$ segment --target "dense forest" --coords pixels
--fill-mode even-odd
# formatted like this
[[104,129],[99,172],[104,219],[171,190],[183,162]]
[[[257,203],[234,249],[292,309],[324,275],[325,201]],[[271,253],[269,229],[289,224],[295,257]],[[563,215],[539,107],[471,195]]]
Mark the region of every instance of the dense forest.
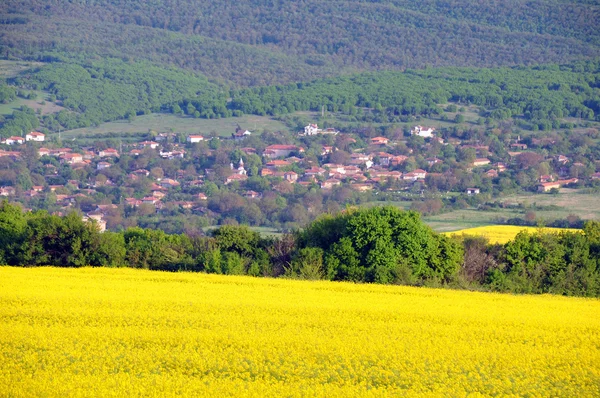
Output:
[[[600,62],[582,62],[568,66],[551,65],[538,67],[491,68],[487,69],[461,68],[440,68],[420,70],[409,69],[404,72],[379,72],[332,78],[306,83],[247,89],[234,93],[231,108],[241,110],[245,113],[259,113],[278,114],[292,112],[296,110],[318,110],[325,105],[329,111],[346,113],[364,121],[389,122],[401,122],[403,117],[410,116],[440,114],[441,110],[438,105],[451,101],[461,104],[474,104],[484,109],[483,115],[495,119],[506,119],[512,116],[523,116],[526,120],[539,124],[570,116],[593,120],[600,111]],[[374,113],[357,115],[357,107],[375,109]]]
[[[118,59],[60,58],[54,54],[52,63],[46,67],[39,68],[14,80],[16,86],[38,89],[48,90],[62,105],[75,113],[64,112],[44,117],[44,126],[50,130],[67,129],[97,125],[103,122],[119,119],[132,118],[140,114],[163,111],[171,111],[173,105],[187,98],[196,98],[204,108],[225,106],[227,95],[216,85],[208,82],[206,78],[181,70],[163,68],[144,62],[128,63]],[[211,117],[204,112],[203,117]]]
[[240,86],[278,84],[360,70],[417,68],[428,66],[492,66],[567,62],[598,56],[600,52],[599,16],[597,3],[577,1],[483,1],[475,3],[463,0],[442,1],[432,0],[415,2],[398,0],[325,2],[313,0],[275,2],[258,0],[237,1],[175,0],[156,2],[106,0],[88,1],[69,1],[6,0],[0,4],[0,54],[5,57],[36,57],[39,51],[80,52],[97,55],[149,60],[164,65],[172,65],[201,72],[212,78],[221,79]]
[[[482,118],[500,120],[518,116],[520,127],[531,130],[547,130],[560,127],[560,120],[567,116],[591,120],[600,118],[600,61],[582,61],[567,65],[550,65],[531,67],[493,68],[435,68],[420,70],[409,69],[403,72],[371,72],[292,84],[232,90],[225,86],[209,82],[206,78],[177,69],[162,68],[145,62],[128,62],[117,59],[104,59],[80,57],[67,57],[48,53],[43,58],[52,62],[12,80],[17,86],[48,91],[64,106],[73,111],[44,116],[40,123],[48,131],[84,127],[152,112],[170,112],[205,118],[238,116],[243,113],[263,115],[281,115],[297,111],[320,110],[323,105],[330,111],[347,115],[349,120],[367,122],[408,122],[410,117],[440,115],[443,111],[438,105],[451,101],[460,104],[473,104],[479,106]],[[9,117],[9,123],[0,130],[0,135],[8,136],[28,127],[19,128]]]
[[587,222],[584,233],[564,232],[557,235],[540,231],[533,234],[522,232],[512,241],[504,245],[490,245],[482,238],[450,238],[437,234],[422,223],[416,212],[404,212],[393,207],[378,207],[360,210],[350,210],[318,219],[303,230],[277,238],[263,238],[245,226],[226,225],[214,230],[210,236],[169,235],[160,230],[133,228],[120,232],[100,232],[94,223],[82,221],[81,216],[74,212],[65,217],[53,216],[42,211],[25,213],[17,206],[3,202],[0,206],[0,263],[12,265],[77,267],[86,266],[130,267],[170,271],[186,271],[259,276],[454,287],[523,293],[547,293],[588,296],[600,296],[600,223]]

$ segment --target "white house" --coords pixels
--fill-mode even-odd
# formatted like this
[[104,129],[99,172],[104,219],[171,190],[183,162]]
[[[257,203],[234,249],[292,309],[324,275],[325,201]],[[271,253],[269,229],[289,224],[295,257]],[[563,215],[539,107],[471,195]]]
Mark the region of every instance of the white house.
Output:
[[237,129],[235,133],[232,133],[232,138],[235,140],[241,140],[251,135],[251,132],[247,130],[241,129]]
[[304,127],[304,134],[307,135],[315,135],[319,133],[318,125],[316,124],[310,124]]
[[25,141],[26,140],[22,137],[12,136],[13,137],[9,137],[3,142],[7,145],[23,144]]
[[45,141],[45,136],[43,133],[37,132],[34,131],[34,132],[27,133],[25,137],[26,141],[30,141],[41,142]]
[[317,124],[310,124],[304,127],[304,135],[310,136],[320,134],[327,134],[336,135],[340,132],[332,128],[328,128],[324,130],[323,129],[319,129]]
[[155,149],[159,147],[160,144],[158,142],[150,141],[144,141],[137,144],[140,146],[146,147],[150,147],[151,149]]
[[413,134],[416,135],[426,138],[432,137],[434,133],[435,129],[436,128],[430,127],[425,127],[418,125],[420,126],[415,126],[412,131]]
[[416,169],[403,175],[403,179],[406,180],[410,180],[414,181],[418,180],[422,180],[426,178],[427,172],[424,170],[420,169]]
[[201,135],[188,135],[187,140],[188,143],[198,143],[204,140],[204,137]]

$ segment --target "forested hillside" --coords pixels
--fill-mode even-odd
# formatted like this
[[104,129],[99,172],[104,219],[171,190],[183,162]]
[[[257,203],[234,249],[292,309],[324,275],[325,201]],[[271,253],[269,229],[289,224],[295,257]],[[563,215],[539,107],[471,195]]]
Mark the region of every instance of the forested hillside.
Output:
[[[44,125],[53,131],[59,128],[68,129],[98,124],[107,121],[134,117],[138,114],[172,110],[172,105],[189,98],[196,98],[204,109],[225,108],[227,96],[219,86],[208,82],[207,78],[179,69],[158,67],[147,62],[125,62],[119,59],[89,59],[85,57],[76,57],[64,58],[53,56],[47,56],[54,61],[48,66],[37,69],[14,80],[17,86],[48,90],[66,107],[75,112],[71,113],[64,111],[56,115],[45,116]],[[0,129],[1,134],[14,133]],[[207,113],[198,116],[211,117]]]
[[6,0],[0,6],[0,55],[5,56],[36,56],[40,49],[65,52],[82,51],[99,55],[140,58],[197,71],[244,86],[289,82],[334,75],[344,71],[416,68],[427,66],[492,66],[546,63],[562,63],[600,55],[599,6],[593,2],[577,1],[482,1],[475,3],[463,0],[440,1],[430,0],[416,2],[399,0],[377,1],[281,1],[249,0],[234,2],[219,0],[169,0],[157,2],[107,0],[72,1]]
[[[581,61],[568,65],[549,65],[532,67],[494,68],[433,68],[418,70],[369,72],[292,84],[231,90],[227,86],[213,84],[206,79],[181,70],[157,67],[145,62],[126,62],[119,59],[89,59],[85,57],[61,57],[47,53],[43,58],[54,62],[12,80],[17,86],[50,91],[62,105],[73,111],[43,116],[41,125],[49,131],[78,128],[152,112],[171,112],[199,118],[229,117],[242,114],[271,115],[283,115],[297,111],[320,110],[323,105],[330,111],[345,115],[351,121],[376,122],[408,122],[410,117],[438,115],[443,112],[439,105],[450,101],[462,104],[474,104],[480,107],[480,115],[488,119],[503,120],[517,117],[521,128],[546,130],[559,127],[562,118],[570,116],[590,120],[598,119],[600,112],[600,65],[598,61]],[[8,123],[0,128],[0,136],[8,136],[38,125],[22,126],[8,118]]]

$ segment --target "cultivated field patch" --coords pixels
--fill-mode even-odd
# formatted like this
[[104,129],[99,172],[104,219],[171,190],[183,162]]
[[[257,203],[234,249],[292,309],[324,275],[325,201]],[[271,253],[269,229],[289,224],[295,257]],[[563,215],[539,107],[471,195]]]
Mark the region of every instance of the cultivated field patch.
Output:
[[600,393],[600,300],[551,296],[521,296],[436,289],[326,282],[308,282],[259,278],[101,268],[66,269],[2,267],[0,273],[0,391],[7,396],[274,396],[450,396],[485,395],[593,397]]
[[530,233],[542,232],[547,233],[558,233],[562,231],[567,231],[571,232],[576,231],[581,231],[581,230],[561,228],[543,228],[519,226],[497,225],[489,225],[491,226],[486,226],[471,228],[450,232],[444,232],[445,235],[454,236],[480,236],[488,239],[489,243],[496,244],[496,243],[503,244],[513,239],[519,232],[526,231]]

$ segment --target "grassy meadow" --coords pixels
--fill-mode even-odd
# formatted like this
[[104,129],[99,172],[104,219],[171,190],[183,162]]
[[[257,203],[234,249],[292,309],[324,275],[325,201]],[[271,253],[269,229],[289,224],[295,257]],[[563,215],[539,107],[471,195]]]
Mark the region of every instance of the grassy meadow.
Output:
[[[600,219],[600,206],[598,202],[598,194],[585,192],[577,189],[561,188],[559,193],[555,195],[540,193],[526,193],[494,199],[505,203],[515,205],[514,207],[500,208],[493,208],[485,210],[473,208],[461,209],[423,217],[424,221],[435,230],[439,232],[446,232],[486,226],[496,224],[498,218],[524,218],[526,212],[533,211],[537,219],[549,222],[559,219],[564,219],[571,215],[575,215],[584,220],[595,220]],[[524,206],[521,208],[517,208],[518,203]]]
[[220,119],[197,119],[185,116],[180,116],[169,114],[154,113],[148,115],[138,116],[132,121],[122,120],[102,124],[96,127],[81,128],[62,132],[62,138],[84,138],[88,135],[95,136],[112,133],[147,133],[150,129],[160,133],[169,131],[208,135],[209,133],[214,132],[223,137],[230,137],[238,125],[244,129],[261,132],[265,129],[271,131],[288,130],[283,123],[265,116],[247,115],[236,117]]
[[133,269],[85,268],[77,269],[0,267],[0,390],[4,396],[16,397],[103,396],[245,396],[268,397],[295,396],[349,397],[356,396],[565,396],[592,397],[600,395],[600,304],[599,300],[545,295],[522,296],[422,288],[326,282],[312,282],[184,273],[166,273]]

